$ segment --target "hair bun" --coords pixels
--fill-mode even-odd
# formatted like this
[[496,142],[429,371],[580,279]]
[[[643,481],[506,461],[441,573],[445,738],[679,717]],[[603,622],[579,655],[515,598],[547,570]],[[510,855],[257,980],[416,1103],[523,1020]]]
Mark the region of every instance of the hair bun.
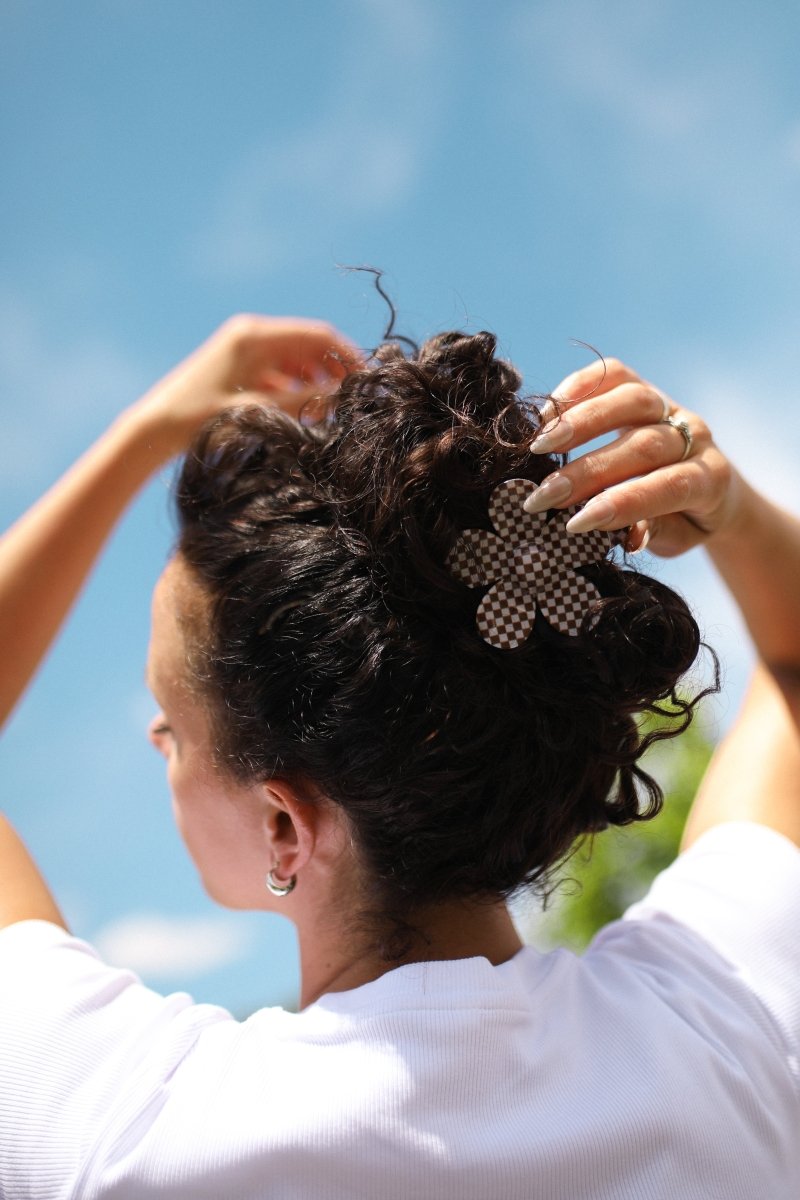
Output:
[[326,451],[324,478],[348,519],[359,523],[376,541],[408,541],[416,556],[425,544],[441,566],[453,540],[453,530],[485,512],[485,500],[493,485],[515,474],[537,481],[552,467],[552,460],[533,459],[528,451],[538,417],[535,403],[519,398],[520,377],[514,366],[495,357],[496,339],[490,332],[440,334],[424,343],[416,357],[407,359],[396,344],[378,349],[375,364],[344,379],[329,418],[331,438]]
[[[584,569],[599,590],[576,637],[557,633],[538,613],[533,635],[515,650],[487,646],[475,624],[483,589],[459,582],[445,563],[464,529],[491,529],[488,500],[497,483],[514,477],[540,482],[556,460],[529,452],[539,401],[521,398],[519,373],[497,355],[492,334],[439,334],[409,357],[396,344],[379,348],[372,363],[344,378],[323,423],[309,428],[272,410],[228,411],[203,433],[186,458],[178,491],[181,553],[212,600],[187,656],[189,664],[199,662],[221,766],[248,781],[283,775],[342,806],[363,864],[363,903],[382,933],[443,898],[506,896],[523,884],[546,886],[549,874],[581,836],[611,823],[622,824],[654,814],[661,802],[660,788],[638,764],[649,743],[682,730],[695,706],[675,691],[701,645],[698,628],[684,602],[666,586],[610,560]],[[657,730],[643,728],[640,715],[665,710]]]

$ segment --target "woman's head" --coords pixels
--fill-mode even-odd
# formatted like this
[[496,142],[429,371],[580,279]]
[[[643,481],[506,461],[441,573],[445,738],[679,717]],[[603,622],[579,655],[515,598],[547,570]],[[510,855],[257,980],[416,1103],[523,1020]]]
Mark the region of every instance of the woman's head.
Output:
[[[476,610],[483,592],[468,587],[447,568],[447,558],[464,528],[489,528],[488,500],[497,483],[516,476],[539,482],[554,461],[528,452],[539,410],[518,398],[520,379],[512,366],[497,359],[492,335],[449,333],[433,339],[408,358],[394,345],[382,347],[371,364],[344,379],[323,422],[307,427],[275,411],[250,408],[226,413],[204,431],[185,460],[178,489],[179,554],[204,601],[183,619],[192,684],[207,705],[219,771],[240,786],[282,778],[309,798],[327,797],[345,813],[363,869],[365,915],[395,924],[436,902],[463,897],[501,898],[526,882],[543,884],[580,835],[652,814],[661,802],[658,790],[637,764],[647,740],[634,719],[672,693],[700,647],[698,629],[682,600],[653,580],[605,561],[587,570],[601,594],[578,637],[564,636],[538,616],[533,636],[516,650],[495,650],[476,631]],[[675,727],[688,721],[688,705],[676,704]]]

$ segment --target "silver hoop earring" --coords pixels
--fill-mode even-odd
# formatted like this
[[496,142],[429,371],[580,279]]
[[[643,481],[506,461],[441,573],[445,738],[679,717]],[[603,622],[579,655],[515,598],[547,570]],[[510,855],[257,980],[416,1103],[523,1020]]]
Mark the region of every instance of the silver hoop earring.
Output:
[[275,878],[274,873],[277,868],[277,863],[275,868],[270,869],[265,878],[266,887],[271,894],[277,897],[285,897],[294,890],[297,880],[297,875],[292,875],[286,883],[279,883]]

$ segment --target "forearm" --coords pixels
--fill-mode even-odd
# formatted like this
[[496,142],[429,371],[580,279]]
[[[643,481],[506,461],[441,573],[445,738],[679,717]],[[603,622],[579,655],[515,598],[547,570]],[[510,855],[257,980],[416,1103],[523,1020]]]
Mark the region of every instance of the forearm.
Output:
[[686,848],[713,826],[729,821],[750,821],[770,826],[800,846],[800,693],[796,681],[775,676],[761,664],[757,669],[737,721],[717,749],[699,789],[685,828],[682,847]]
[[800,520],[772,504],[736,476],[733,516],[707,540],[707,550],[742,612],[761,660],[739,717],[716,752],[697,795],[685,831],[683,845],[688,846],[710,827],[726,821],[747,820],[767,825],[800,845],[800,606]]
[[136,406],[124,413],[67,473],[0,539],[0,663],[0,724],[5,722],[36,670],[69,611],[106,540],[125,508],[150,475],[170,457],[166,447],[157,445],[145,414]]
[[705,543],[710,556],[739,606],[760,656],[769,668],[786,671],[800,670],[800,520],[765,499],[738,477],[734,482],[737,491],[735,515]]

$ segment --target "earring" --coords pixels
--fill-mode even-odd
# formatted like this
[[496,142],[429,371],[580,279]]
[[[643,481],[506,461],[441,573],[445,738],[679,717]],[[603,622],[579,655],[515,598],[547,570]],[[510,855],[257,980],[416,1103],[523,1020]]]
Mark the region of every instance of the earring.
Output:
[[297,875],[292,875],[286,883],[280,883],[275,878],[275,872],[280,865],[276,863],[274,867],[268,872],[265,879],[266,887],[271,894],[277,897],[284,897],[291,893],[296,885],[297,879]]

